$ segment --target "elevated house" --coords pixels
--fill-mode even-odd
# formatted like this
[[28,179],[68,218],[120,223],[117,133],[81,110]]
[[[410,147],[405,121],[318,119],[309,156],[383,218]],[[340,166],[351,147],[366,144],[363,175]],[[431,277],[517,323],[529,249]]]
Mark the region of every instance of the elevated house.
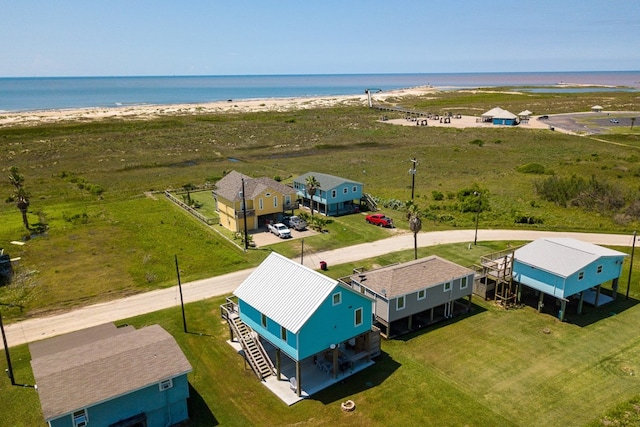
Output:
[[[452,317],[455,313],[470,310],[473,283],[475,271],[434,255],[405,263],[396,264],[373,270],[358,272],[342,280],[354,290],[375,300],[374,315],[374,324],[380,328],[383,336],[390,338],[422,327],[439,320]],[[468,299],[466,303],[461,302],[464,298]]]
[[222,309],[222,314],[229,322],[231,339],[241,343],[244,355],[260,379],[265,380],[275,377],[275,381],[289,380],[292,392],[299,397],[308,396],[372,364],[371,358],[380,353],[379,333],[372,331],[372,300],[335,280],[275,253],[271,253],[234,292],[237,303],[229,301]]
[[136,330],[130,326],[119,328],[112,324],[107,324],[29,344],[32,359],[31,363],[44,418],[50,427],[82,427],[87,426],[138,427],[171,426],[188,420],[187,403],[189,392],[187,373],[193,369],[173,337],[157,324]]
[[[313,202],[314,209],[328,216],[336,216],[355,212],[359,210],[361,201],[363,198],[363,184],[359,182],[327,174],[315,172],[308,172],[294,179],[293,186],[297,193],[298,198],[302,200],[305,206],[309,206]],[[309,176],[314,176],[320,185],[313,197],[308,194],[306,185],[306,181]]]
[[[535,291],[539,295],[538,310],[542,309],[545,295],[552,296],[560,302],[559,318],[563,321],[566,310],[566,305],[570,298],[578,299],[578,313],[582,312],[582,306],[584,301],[597,306],[609,301],[616,296],[624,259],[628,254],[570,238],[542,238],[515,250],[513,257],[513,280]],[[612,282],[612,296],[601,294],[601,285],[608,281]]]
[[518,124],[518,116],[510,112],[499,107],[495,107],[481,115],[482,121],[485,122],[490,122],[496,125],[508,125],[510,126]]
[[220,216],[220,224],[231,231],[240,232],[244,231],[244,219],[246,213],[247,230],[255,230],[263,226],[269,221],[276,221],[280,219],[284,212],[297,208],[296,197],[296,192],[293,188],[267,177],[252,178],[236,171],[232,171],[216,183],[216,188],[212,192],[216,205],[216,210]]

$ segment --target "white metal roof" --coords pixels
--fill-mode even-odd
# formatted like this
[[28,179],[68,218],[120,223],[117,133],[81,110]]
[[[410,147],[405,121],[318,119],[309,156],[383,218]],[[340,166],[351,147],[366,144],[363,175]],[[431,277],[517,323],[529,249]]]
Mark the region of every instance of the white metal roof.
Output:
[[542,269],[563,277],[567,277],[602,257],[621,256],[627,256],[624,253],[593,244],[570,238],[543,238],[534,241],[516,250],[514,254],[515,259],[522,263],[535,266],[537,268]]
[[236,296],[293,333],[297,333],[322,303],[338,285],[337,281],[317,272],[274,252],[272,252],[234,292]]
[[502,119],[515,119],[518,117],[517,116],[510,112],[499,107],[496,107],[484,113],[481,117],[488,117]]

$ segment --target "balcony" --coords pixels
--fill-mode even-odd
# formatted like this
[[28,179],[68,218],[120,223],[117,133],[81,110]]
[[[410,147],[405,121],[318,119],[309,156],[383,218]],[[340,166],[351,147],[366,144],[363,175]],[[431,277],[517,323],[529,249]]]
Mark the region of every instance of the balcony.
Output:
[[[246,209],[246,215],[247,217],[251,217],[255,216],[255,209]],[[244,218],[244,211],[242,210],[238,210],[240,211],[235,211],[235,218]]]

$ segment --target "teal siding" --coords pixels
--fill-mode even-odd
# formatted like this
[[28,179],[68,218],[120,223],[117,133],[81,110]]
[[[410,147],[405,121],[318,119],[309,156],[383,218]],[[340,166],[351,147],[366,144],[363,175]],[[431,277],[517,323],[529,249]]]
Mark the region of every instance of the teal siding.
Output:
[[[372,304],[371,300],[351,290],[338,285],[312,315],[297,334],[287,330],[287,342],[281,339],[280,325],[268,318],[266,328],[262,326],[261,320],[262,314],[253,307],[242,300],[238,302],[241,319],[257,333],[283,351],[294,360],[302,360],[326,349],[332,344],[339,344],[370,330],[372,325]],[[362,323],[359,327],[355,327],[355,312],[357,308],[362,308]],[[340,304],[334,306],[332,295],[337,292],[341,292],[342,296]]]
[[[513,267],[515,280],[525,285],[557,297],[567,298],[584,290],[591,288],[620,277],[622,268],[623,256],[617,257],[601,257],[596,261],[587,265],[582,269],[577,271],[565,278],[520,262],[515,258]],[[598,266],[602,266],[602,271],[598,273]],[[584,273],[583,278],[579,279],[580,272]]]
[[[106,427],[117,422],[145,412],[147,419],[147,427],[162,427],[175,424],[188,419],[187,402],[189,391],[187,374],[173,378],[173,387],[161,392],[157,383],[145,388],[117,398],[86,408],[90,427]],[[73,427],[72,413],[50,421],[51,427]]]
[[262,327],[262,314],[252,306],[240,299],[238,304],[242,321],[267,340],[283,351],[293,359],[298,361],[298,342],[297,335],[290,331],[287,331],[287,340],[286,342],[281,339],[281,326],[273,320],[267,317],[267,327]]
[[[370,330],[372,323],[372,304],[371,300],[351,290],[336,285],[336,288],[315,312],[299,333],[299,361],[329,348],[333,344],[339,344]],[[357,308],[362,308],[362,323],[359,327],[355,327],[355,312]],[[337,291],[342,292],[342,302],[334,307],[332,296]]]

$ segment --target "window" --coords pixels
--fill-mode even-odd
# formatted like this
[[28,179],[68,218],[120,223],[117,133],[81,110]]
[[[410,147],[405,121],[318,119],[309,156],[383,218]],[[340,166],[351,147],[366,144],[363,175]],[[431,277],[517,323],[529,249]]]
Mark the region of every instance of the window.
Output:
[[584,278],[584,272],[582,271],[580,272],[579,272],[578,276],[578,280],[583,280]]
[[354,315],[354,325],[357,327],[363,324],[363,309],[361,308],[359,308],[355,310]]
[[358,192],[357,191],[357,186],[353,186],[352,191],[354,193]]
[[274,208],[277,208],[278,206],[278,197],[276,196],[274,196],[273,199]]
[[262,210],[264,209],[263,203],[263,199],[261,198],[259,198],[259,209]]
[[332,198],[336,198],[337,197],[337,193],[336,190],[332,190],[331,195]]
[[266,328],[267,326],[267,316],[265,314],[261,314],[261,322],[262,326]]
[[467,277],[462,277],[461,280],[460,285],[460,289],[466,289],[467,287]]
[[451,282],[445,282],[443,288],[444,292],[447,292],[451,290]]
[[290,195],[286,195],[285,198],[285,204],[290,205],[291,203],[291,197]]
[[285,327],[281,327],[281,339],[286,342],[287,340],[287,329]]
[[341,292],[338,292],[334,294],[333,293],[332,298],[333,306],[339,305],[341,302]]
[[598,274],[602,273],[603,269],[603,266],[602,265],[598,265],[597,268],[597,272]]
[[405,296],[400,296],[402,297],[398,297],[396,301],[396,310],[403,310],[405,307]]
[[424,289],[418,291],[417,299],[420,300],[422,300],[426,298],[426,290]]
[[81,409],[83,410],[75,411],[73,414],[73,423],[74,427],[83,427],[87,425],[88,423],[88,418],[87,413],[85,409]]
[[348,188],[345,187],[343,190],[343,194],[348,194]]
[[164,380],[159,383],[159,389],[160,391],[164,391],[169,389],[173,387],[172,379],[166,379],[168,380]]

